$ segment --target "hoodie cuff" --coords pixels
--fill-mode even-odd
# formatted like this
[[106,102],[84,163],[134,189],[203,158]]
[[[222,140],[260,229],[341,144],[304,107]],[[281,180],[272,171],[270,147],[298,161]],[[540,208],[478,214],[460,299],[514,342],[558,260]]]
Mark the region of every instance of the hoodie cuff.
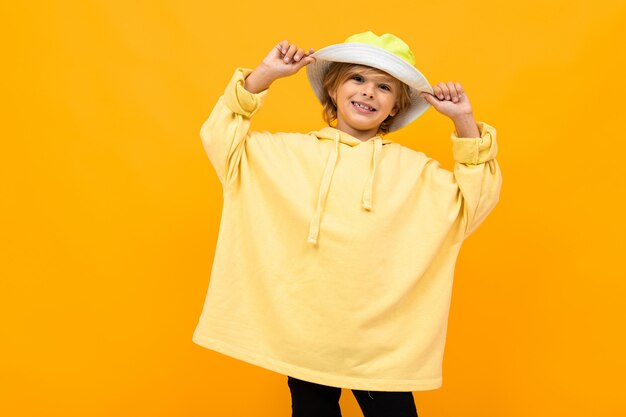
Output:
[[498,149],[496,139],[496,130],[493,126],[481,121],[476,122],[479,131],[480,137],[476,138],[470,138],[458,137],[455,131],[451,134],[451,138],[453,145],[453,157],[456,162],[467,164],[481,164],[496,158]]
[[231,111],[249,118],[257,112],[261,106],[269,90],[267,89],[258,93],[252,93],[244,88],[245,79],[253,70],[248,68],[238,67],[235,71],[225,90],[224,94],[225,104],[229,107]]

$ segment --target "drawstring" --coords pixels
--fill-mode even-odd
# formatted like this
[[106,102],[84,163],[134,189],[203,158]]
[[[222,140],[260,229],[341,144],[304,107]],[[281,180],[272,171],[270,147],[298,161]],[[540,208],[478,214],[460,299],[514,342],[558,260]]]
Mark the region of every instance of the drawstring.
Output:
[[372,206],[373,183],[377,165],[381,151],[382,145],[382,140],[380,137],[376,137],[374,141],[374,151],[372,157],[372,166],[370,174],[368,180],[364,189],[362,200],[362,205],[367,211],[371,210]]
[[[320,186],[316,210],[310,223],[308,242],[316,246],[320,229],[321,216],[322,212],[330,186],[331,180],[335,169],[339,154],[340,134],[336,133],[334,139],[334,147],[328,158]],[[377,165],[378,167],[382,146],[382,138],[378,136],[373,140],[374,149],[372,156],[371,170],[362,195],[362,207],[369,211],[372,209],[373,186]]]
[[334,141],[334,147],[329,156],[327,162],[320,186],[316,210],[310,224],[308,241],[313,244],[317,244],[317,239],[319,234],[322,206],[325,202],[338,157],[339,149],[339,134],[336,134]]

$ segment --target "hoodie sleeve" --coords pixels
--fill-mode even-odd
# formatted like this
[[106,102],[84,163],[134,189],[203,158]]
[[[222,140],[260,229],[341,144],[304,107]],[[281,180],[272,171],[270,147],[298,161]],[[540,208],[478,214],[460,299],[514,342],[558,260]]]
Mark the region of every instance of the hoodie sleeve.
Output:
[[200,130],[200,135],[203,146],[223,186],[228,185],[237,174],[239,165],[243,154],[245,141],[252,135],[249,131],[251,117],[260,109],[268,90],[257,93],[251,93],[244,88],[245,78],[251,73],[252,69],[238,67],[235,71],[224,92],[219,98],[209,117],[203,124]]
[[502,183],[502,177],[500,168],[495,158],[498,152],[498,146],[496,140],[496,129],[485,122],[477,121],[480,137],[476,138],[470,138],[458,137],[455,131],[451,135],[453,146],[453,157],[455,161],[454,170],[454,177],[462,195],[463,205],[463,222],[465,229],[465,238],[472,234],[494,208],[498,202]]

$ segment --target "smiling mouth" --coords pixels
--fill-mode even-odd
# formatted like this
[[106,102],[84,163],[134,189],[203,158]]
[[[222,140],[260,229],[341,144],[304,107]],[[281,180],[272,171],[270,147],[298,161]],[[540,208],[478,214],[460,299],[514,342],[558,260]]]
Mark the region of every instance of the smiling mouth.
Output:
[[376,109],[354,101],[351,102],[354,107],[372,112],[376,111]]

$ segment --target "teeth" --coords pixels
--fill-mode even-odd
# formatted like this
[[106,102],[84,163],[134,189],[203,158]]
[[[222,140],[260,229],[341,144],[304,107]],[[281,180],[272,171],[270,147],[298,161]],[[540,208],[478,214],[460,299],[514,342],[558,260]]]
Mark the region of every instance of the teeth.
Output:
[[368,110],[373,111],[374,109],[360,104],[355,102],[352,103],[355,105],[355,106],[363,108]]

